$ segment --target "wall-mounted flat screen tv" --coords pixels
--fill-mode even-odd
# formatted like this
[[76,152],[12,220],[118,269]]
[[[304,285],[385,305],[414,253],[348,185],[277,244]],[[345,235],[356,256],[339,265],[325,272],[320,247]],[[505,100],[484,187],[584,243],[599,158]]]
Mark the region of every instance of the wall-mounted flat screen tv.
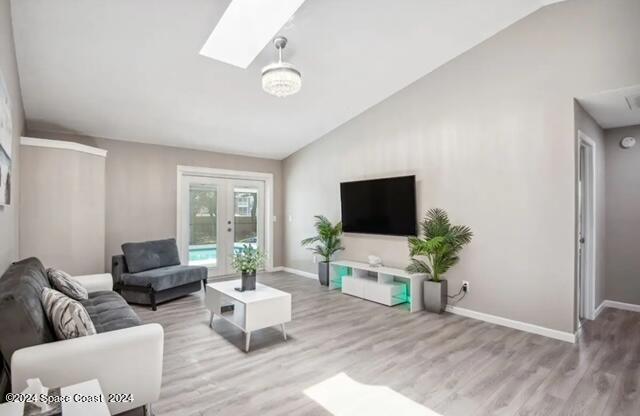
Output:
[[379,179],[340,183],[342,223],[344,232],[404,236],[412,236],[416,235],[417,220],[416,213],[415,176],[405,176]]

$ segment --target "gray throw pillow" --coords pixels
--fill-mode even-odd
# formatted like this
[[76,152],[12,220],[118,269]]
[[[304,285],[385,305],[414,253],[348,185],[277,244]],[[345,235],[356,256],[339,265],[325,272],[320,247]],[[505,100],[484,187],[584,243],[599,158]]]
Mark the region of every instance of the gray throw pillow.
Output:
[[79,283],[72,279],[69,274],[61,270],[53,268],[48,268],[46,272],[50,282],[53,288],[76,300],[88,300],[88,291]]
[[47,288],[43,288],[41,295],[41,301],[44,307],[48,319],[51,324],[58,339],[63,340],[96,334],[95,328],[88,313],[82,304],[53,289]]

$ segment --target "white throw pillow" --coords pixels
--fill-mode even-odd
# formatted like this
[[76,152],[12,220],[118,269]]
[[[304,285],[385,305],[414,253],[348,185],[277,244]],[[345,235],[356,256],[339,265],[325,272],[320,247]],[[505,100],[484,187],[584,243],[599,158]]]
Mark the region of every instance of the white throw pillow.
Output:
[[96,334],[95,328],[87,311],[81,303],[70,298],[62,293],[50,288],[43,288],[41,295],[41,300],[47,316],[53,328],[57,338],[61,340]]
[[84,300],[88,299],[88,291],[79,283],[72,279],[72,277],[67,273],[61,270],[53,268],[48,268],[46,272],[50,282],[53,288],[76,300]]

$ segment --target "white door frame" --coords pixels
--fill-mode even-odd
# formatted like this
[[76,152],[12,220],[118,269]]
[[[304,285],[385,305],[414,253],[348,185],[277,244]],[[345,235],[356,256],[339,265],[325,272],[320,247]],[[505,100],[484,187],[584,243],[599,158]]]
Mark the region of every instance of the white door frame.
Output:
[[[597,186],[596,173],[597,149],[595,141],[579,129],[578,134],[578,171],[580,168],[581,146],[585,146],[585,158],[584,163],[585,175],[584,179],[586,192],[584,199],[586,203],[586,221],[585,240],[583,253],[585,266],[584,275],[584,285],[580,285],[580,274],[577,275],[576,283],[578,300],[576,307],[578,326],[580,322],[580,303],[584,304],[585,318],[591,320],[595,319],[596,302],[595,298],[596,294],[597,246],[597,229],[596,225],[597,211]],[[579,175],[576,182],[578,199],[578,210],[581,210],[580,189]],[[580,250],[580,223],[576,228],[576,235],[577,249]],[[576,250],[576,267],[582,267],[579,263],[580,257]],[[580,211],[578,211],[578,221],[580,216]]]
[[266,260],[265,263],[265,268],[268,272],[273,271],[274,267],[273,253],[274,243],[274,223],[276,220],[274,213],[274,197],[273,174],[261,172],[241,171],[201,167],[177,165],[177,242],[179,248],[183,247],[182,242],[183,211],[182,200],[182,180],[183,176],[196,176],[227,179],[254,180],[264,182],[264,196],[265,202],[264,223],[264,240]]

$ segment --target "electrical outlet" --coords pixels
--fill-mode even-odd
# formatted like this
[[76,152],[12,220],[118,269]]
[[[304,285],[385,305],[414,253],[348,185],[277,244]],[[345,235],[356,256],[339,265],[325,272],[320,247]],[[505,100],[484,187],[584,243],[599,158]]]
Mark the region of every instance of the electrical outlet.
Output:
[[463,281],[462,284],[463,291],[467,293],[470,291],[469,286],[470,286],[469,281]]

